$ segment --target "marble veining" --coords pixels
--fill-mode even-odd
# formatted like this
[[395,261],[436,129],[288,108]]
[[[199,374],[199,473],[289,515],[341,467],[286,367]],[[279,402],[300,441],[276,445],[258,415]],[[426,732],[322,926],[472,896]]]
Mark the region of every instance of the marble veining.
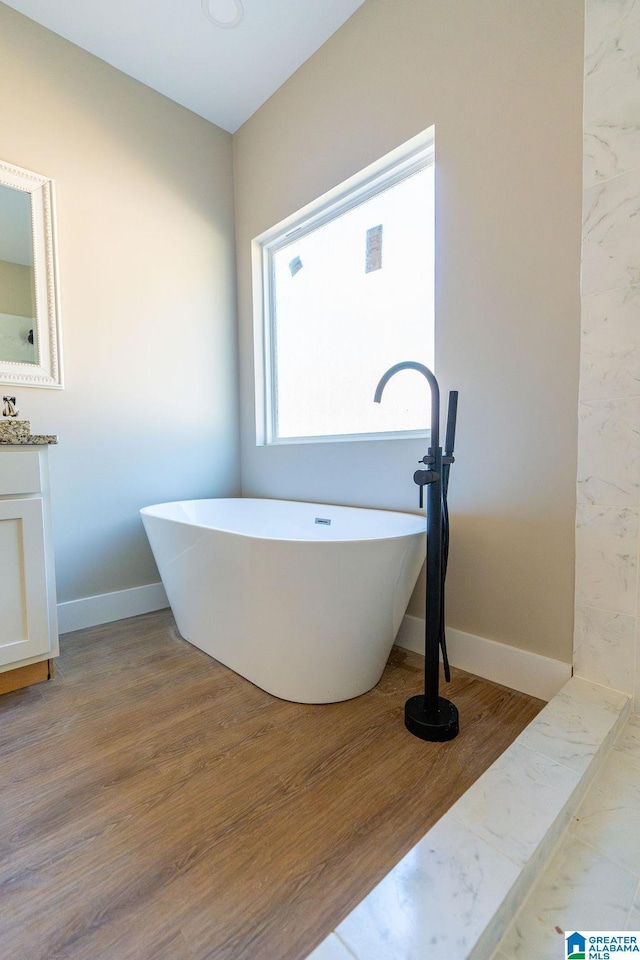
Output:
[[635,898],[628,916],[624,929],[631,931],[634,930],[640,930],[640,880],[639,880]]
[[606,742],[628,700],[627,696],[575,677],[539,714],[518,737],[517,743],[541,754],[579,773],[584,773],[592,762],[599,747]]
[[635,708],[640,710],[640,631],[637,623],[639,580],[636,512],[640,498],[636,441],[633,435],[640,422],[635,405],[640,395],[640,0],[586,0],[584,108],[584,171],[582,273],[583,315],[581,349],[579,462],[576,549],[576,617],[574,667],[578,673],[635,694]]
[[333,932],[308,956],[307,960],[354,960],[354,956]]
[[640,18],[640,5],[637,0],[586,0],[585,46],[585,76],[589,77],[601,69],[621,68],[638,63],[640,56],[640,33],[637,22]]
[[524,866],[535,853],[541,839],[553,825],[561,808],[568,802],[579,781],[578,773],[526,747],[520,741],[513,744],[450,810],[450,816],[465,826],[519,866]]
[[[636,684],[638,631],[638,547],[640,384],[640,39],[640,0],[586,0],[585,61],[583,253],[582,262],[583,317],[581,355],[576,580],[575,671],[631,695]],[[640,929],[640,720],[633,717],[593,781],[565,837],[498,946],[493,960],[550,960],[565,955],[563,931],[577,929]],[[551,704],[555,717],[544,711],[522,735],[522,742],[574,769],[596,769],[609,735],[596,745],[607,725],[607,709],[595,704],[586,714],[574,718],[564,690]],[[569,734],[555,746],[556,723]]]
[[[584,96],[584,184],[588,186],[637,168],[640,154],[640,86],[638,78],[639,66],[637,62],[620,71],[600,70],[585,79]],[[640,35],[640,21],[635,26],[636,33]]]
[[574,669],[575,675],[632,695],[634,686],[636,621],[634,617],[616,612],[578,605],[575,610],[574,649]]
[[591,929],[624,929],[637,886],[637,877],[574,836],[568,836],[561,844],[538,879],[522,909],[511,924],[499,946],[499,950],[512,960],[556,960],[564,954],[564,931]]
[[340,925],[335,932],[357,957],[379,960],[422,960],[429,955],[446,957],[450,960],[465,960],[487,924],[501,905],[505,892],[515,883],[519,870],[514,863],[450,818],[442,819]]
[[[516,954],[504,946],[513,931],[505,929],[520,908],[558,838],[570,819],[605,750],[626,716],[630,698],[574,677],[563,687],[558,703],[551,702],[541,724],[530,731],[530,747],[517,741],[348,916],[334,932],[337,942],[330,937],[318,949],[334,952],[312,954],[310,960],[349,960],[338,951],[344,945],[357,960],[422,960],[443,956],[450,960],[485,960],[498,948],[493,960],[543,960],[543,953],[524,952],[515,941]],[[603,899],[618,921],[621,907],[629,912],[636,892],[635,878],[628,882],[629,870],[617,862],[604,863],[611,889]],[[593,859],[606,856],[581,836],[572,841],[580,854],[581,873],[590,878]],[[640,743],[640,722],[631,724],[619,744],[635,758]]]
[[585,190],[583,209],[582,280],[582,293],[586,295],[612,288],[629,286],[640,282],[640,169],[636,169]]
[[635,616],[637,603],[638,511],[629,508],[578,503],[576,515],[576,604],[600,608]]
[[616,749],[630,758],[640,762],[640,716],[634,715],[630,719],[616,743]]
[[583,298],[582,311],[582,323],[580,397],[584,401],[640,396],[640,286],[636,286],[600,292]]
[[595,779],[571,826],[572,835],[593,847],[621,866],[638,874],[640,870],[640,760],[625,751],[614,747],[606,764]]
[[640,929],[640,786],[640,717],[634,715],[624,727],[577,811],[570,827],[509,926],[492,960],[531,960],[553,960],[562,955],[563,931],[577,929]]
[[640,397],[597,401],[583,401],[579,405],[578,500],[582,502],[636,507],[640,499]]

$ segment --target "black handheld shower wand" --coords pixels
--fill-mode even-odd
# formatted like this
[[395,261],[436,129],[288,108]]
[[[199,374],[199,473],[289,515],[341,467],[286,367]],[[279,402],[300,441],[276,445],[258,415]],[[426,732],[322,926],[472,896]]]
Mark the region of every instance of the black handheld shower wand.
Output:
[[410,732],[424,740],[440,742],[452,739],[459,733],[459,714],[454,704],[439,696],[439,650],[442,649],[446,680],[450,680],[444,626],[444,585],[447,564],[449,533],[447,500],[450,466],[454,461],[453,455],[458,395],[457,391],[450,391],[444,456],[439,440],[440,420],[440,393],[438,383],[431,370],[418,362],[406,361],[392,366],[381,378],[376,388],[374,401],[379,403],[388,380],[401,370],[415,369],[427,379],[432,394],[431,417],[431,445],[421,461],[428,468],[415,471],[414,480],[420,487],[420,506],[424,486],[428,486],[427,503],[427,525],[425,651],[424,693],[408,699],[405,706],[405,725]]

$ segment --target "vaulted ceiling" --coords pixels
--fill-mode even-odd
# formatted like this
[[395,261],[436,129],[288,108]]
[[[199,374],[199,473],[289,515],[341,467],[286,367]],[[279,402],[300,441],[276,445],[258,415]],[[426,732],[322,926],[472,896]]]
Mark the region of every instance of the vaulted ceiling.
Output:
[[108,0],[5,0],[8,5],[115,67],[232,133],[353,14],[365,0]]

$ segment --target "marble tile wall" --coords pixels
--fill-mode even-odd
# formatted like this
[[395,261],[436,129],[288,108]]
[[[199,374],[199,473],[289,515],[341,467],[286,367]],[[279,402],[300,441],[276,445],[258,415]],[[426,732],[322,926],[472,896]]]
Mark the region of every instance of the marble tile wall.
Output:
[[585,58],[583,238],[582,277],[582,321],[576,551],[576,612],[574,668],[577,675],[634,695],[636,712],[640,711],[640,684],[637,671],[639,574],[638,551],[640,504],[640,0],[586,0]]
[[579,930],[638,930],[640,918],[640,734],[640,717],[634,716],[623,731],[572,819],[568,830],[508,928],[492,960],[554,960],[563,955],[564,931]]

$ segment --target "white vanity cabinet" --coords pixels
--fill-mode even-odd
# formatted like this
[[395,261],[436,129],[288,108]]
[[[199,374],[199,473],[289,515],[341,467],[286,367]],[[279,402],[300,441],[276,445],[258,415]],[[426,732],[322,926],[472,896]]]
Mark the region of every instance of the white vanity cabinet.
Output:
[[[0,693],[49,676],[48,661],[59,654],[48,473],[48,446],[46,441],[21,444],[0,444]],[[7,674],[16,670],[14,678]]]

